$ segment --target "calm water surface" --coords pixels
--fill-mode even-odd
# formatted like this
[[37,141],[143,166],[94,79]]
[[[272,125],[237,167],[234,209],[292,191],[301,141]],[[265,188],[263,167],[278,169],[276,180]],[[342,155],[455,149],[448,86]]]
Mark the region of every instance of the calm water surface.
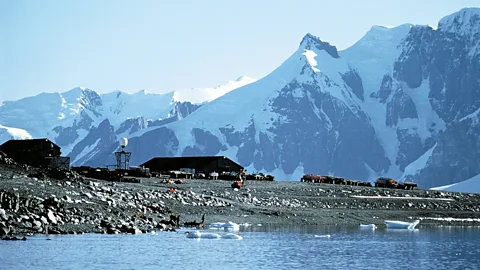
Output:
[[[417,231],[388,230],[380,229],[374,231],[340,227],[300,227],[284,228],[251,227],[237,233],[243,236],[244,240],[212,239],[187,239],[183,233],[160,232],[156,235],[147,234],[139,235],[100,235],[96,234],[30,237],[27,241],[0,241],[0,269],[256,269],[430,269],[480,269],[480,227],[449,227],[421,228]],[[318,237],[327,235],[331,237]]]

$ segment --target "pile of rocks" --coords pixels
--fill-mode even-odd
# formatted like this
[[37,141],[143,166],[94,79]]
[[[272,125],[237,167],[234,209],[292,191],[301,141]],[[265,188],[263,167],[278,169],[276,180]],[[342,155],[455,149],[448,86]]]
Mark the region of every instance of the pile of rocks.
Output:
[[[151,189],[132,184],[86,179],[73,172],[64,173],[59,171],[36,169],[25,175],[20,172],[10,172],[0,180],[8,189],[0,189],[0,206],[2,215],[0,226],[0,236],[39,233],[58,234],[91,232],[100,233],[139,233],[154,230],[172,230],[180,225],[177,219],[172,219],[172,212],[167,206],[177,206],[177,210],[186,207],[225,207],[231,205],[227,202],[214,197],[187,191],[181,191],[171,192],[167,190]],[[51,173],[61,175],[62,180],[56,180]]]
[[6,154],[4,152],[0,151],[0,164],[11,165],[15,164],[15,162],[12,158],[8,158]]

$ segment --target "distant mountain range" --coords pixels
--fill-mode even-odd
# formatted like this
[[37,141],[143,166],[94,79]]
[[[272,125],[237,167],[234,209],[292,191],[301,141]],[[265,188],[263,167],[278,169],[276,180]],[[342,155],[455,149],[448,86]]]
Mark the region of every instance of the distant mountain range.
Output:
[[0,105],[0,144],[12,138],[22,139],[47,137],[62,147],[63,154],[70,156],[74,162],[83,158],[82,152],[86,154],[87,150],[80,147],[85,144],[85,138],[92,138],[93,134],[98,134],[98,128],[102,127],[101,123],[107,123],[113,130],[113,134],[108,138],[115,141],[117,138],[128,137],[135,132],[141,129],[163,125],[184,118],[201,106],[222,95],[236,88],[243,86],[257,80],[243,76],[235,80],[213,88],[199,88],[173,91],[163,94],[150,93],[144,90],[131,94],[120,91],[116,91],[105,94],[100,94],[90,89],[78,87],[62,93],[44,93],[15,101],[7,101]]
[[172,102],[175,94],[155,95],[142,92],[130,95],[120,92],[101,95],[87,89],[76,89],[60,94],[46,94],[7,103],[0,107],[0,129],[17,128],[3,133],[49,137],[69,152],[74,164],[101,166],[114,163],[113,153],[118,147],[118,137],[128,137],[130,142],[127,148],[132,154],[131,165],[138,165],[155,156],[225,155],[243,165],[250,171],[259,171],[272,174],[279,180],[297,180],[305,173],[343,176],[351,179],[372,180],[379,176],[389,176],[397,179],[417,182],[423,188],[452,184],[480,175],[480,167],[477,162],[480,131],[480,8],[467,8],[443,18],[435,29],[430,26],[405,24],[394,28],[374,26],[356,43],[346,50],[338,51],[336,47],[310,34],[305,35],[298,48],[286,61],[264,78],[230,91],[203,105],[184,101]]

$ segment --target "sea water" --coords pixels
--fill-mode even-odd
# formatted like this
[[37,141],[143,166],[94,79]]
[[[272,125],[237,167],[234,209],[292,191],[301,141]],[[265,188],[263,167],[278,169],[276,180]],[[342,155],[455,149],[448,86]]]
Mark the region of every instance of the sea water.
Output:
[[0,269],[255,269],[431,269],[480,269],[480,227],[440,227],[422,228],[413,231],[380,229],[374,230],[364,230],[354,227],[263,227],[242,228],[238,234],[243,236],[243,240],[218,239],[188,239],[183,232],[159,232],[152,234],[130,235],[108,235],[94,234],[53,236],[49,235],[32,236],[26,241],[0,241]]

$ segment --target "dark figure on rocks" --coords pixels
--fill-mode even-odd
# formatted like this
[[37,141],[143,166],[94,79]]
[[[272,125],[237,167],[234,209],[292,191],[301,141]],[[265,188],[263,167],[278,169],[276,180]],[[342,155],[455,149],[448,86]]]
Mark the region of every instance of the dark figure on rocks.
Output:
[[189,227],[195,227],[204,228],[204,224],[205,214],[203,214],[202,217],[201,222],[196,222],[196,220],[195,220],[191,222],[186,222],[185,221],[184,226]]
[[174,216],[176,215],[172,215],[174,214],[170,215],[170,220],[163,220],[159,222],[162,224],[169,225],[174,228],[180,227],[179,226],[180,215]]
[[180,223],[179,224],[180,216],[181,215],[174,216],[176,215],[171,214],[173,215],[170,215],[170,224],[175,227],[178,227]]

